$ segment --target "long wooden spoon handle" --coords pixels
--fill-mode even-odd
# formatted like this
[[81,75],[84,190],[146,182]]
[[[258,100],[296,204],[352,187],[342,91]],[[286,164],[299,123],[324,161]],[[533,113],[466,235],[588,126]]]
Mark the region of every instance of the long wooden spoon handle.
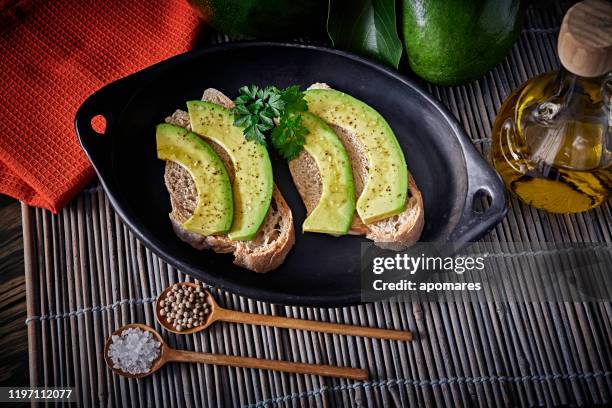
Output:
[[323,322],[275,316],[255,314],[235,311],[220,308],[217,312],[216,320],[238,323],[242,323],[283,328],[301,329],[306,330],[347,335],[406,341],[412,340],[412,333],[408,331],[391,330],[375,328]]
[[368,374],[366,370],[357,368],[310,364],[277,360],[271,360],[248,357],[234,356],[177,350],[169,350],[167,357],[167,361],[180,362],[199,363],[228,366],[252,368],[286,372],[345,378],[356,380],[367,380]]

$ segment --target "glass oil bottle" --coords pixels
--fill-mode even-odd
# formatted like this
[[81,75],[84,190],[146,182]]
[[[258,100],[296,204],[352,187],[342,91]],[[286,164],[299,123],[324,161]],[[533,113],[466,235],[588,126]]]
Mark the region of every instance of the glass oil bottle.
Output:
[[560,31],[558,45],[559,56],[564,68],[559,71],[540,75],[525,82],[505,100],[496,118],[492,136],[492,161],[508,189],[529,205],[555,213],[571,213],[587,211],[611,199],[612,190],[612,81],[612,4],[602,0],[587,0],[574,6],[567,12]]

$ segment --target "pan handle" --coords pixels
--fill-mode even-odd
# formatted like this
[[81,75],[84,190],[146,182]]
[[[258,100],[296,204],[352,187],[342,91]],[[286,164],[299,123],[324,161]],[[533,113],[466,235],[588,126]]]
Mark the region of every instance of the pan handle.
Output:
[[[473,241],[476,237],[484,235],[503,219],[507,212],[507,204],[504,186],[500,177],[490,165],[480,157],[472,157],[473,160],[467,159],[468,175],[468,188],[465,205],[460,220],[450,236],[448,242],[461,246]],[[481,212],[474,211],[474,204],[481,194],[489,195],[491,202],[489,208]],[[481,156],[475,149],[470,153],[476,156]]]
[[[108,168],[111,158],[112,138],[108,136],[111,134],[115,120],[126,105],[132,95],[143,83],[143,76],[139,74],[133,74],[106,85],[87,98],[78,109],[75,116],[75,128],[82,147],[99,175],[101,168]],[[97,116],[104,118],[105,128],[103,133],[99,133],[92,127],[92,119]]]

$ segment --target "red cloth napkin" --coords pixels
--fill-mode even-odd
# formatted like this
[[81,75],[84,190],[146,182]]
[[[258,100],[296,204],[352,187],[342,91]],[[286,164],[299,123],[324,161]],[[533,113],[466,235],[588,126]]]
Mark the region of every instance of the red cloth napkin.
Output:
[[14,197],[34,206],[41,207],[57,212],[92,179],[94,173],[78,142],[73,125],[76,110],[86,97],[107,83],[174,55],[188,50],[195,37],[198,21],[196,14],[185,0],[110,1],[50,0],[26,1],[0,0],[0,192]]

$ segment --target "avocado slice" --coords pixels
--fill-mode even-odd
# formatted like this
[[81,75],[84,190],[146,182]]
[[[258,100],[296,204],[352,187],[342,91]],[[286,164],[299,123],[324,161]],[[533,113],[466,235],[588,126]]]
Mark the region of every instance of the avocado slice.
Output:
[[351,225],[355,209],[355,190],[351,166],[347,152],[339,139],[333,131],[323,120],[308,112],[301,113],[302,123],[310,132],[305,136],[304,150],[313,157],[318,167],[321,180],[321,195],[318,203],[303,223],[303,231],[326,233],[336,235],[343,235],[347,233]]
[[366,104],[351,96],[335,90],[319,89],[313,89],[305,92],[305,99],[308,103],[309,111],[327,122],[341,127],[353,133],[362,146],[368,162],[368,176],[361,194],[357,201],[356,209],[359,216],[366,225],[402,212],[405,207],[407,196],[408,173],[404,156],[400,146],[392,130],[384,118],[375,110]]
[[231,111],[222,106],[204,101],[191,101],[187,104],[192,130],[196,133],[212,140],[221,146],[228,154],[233,164],[235,175],[233,183],[233,192],[234,212],[233,223],[227,237],[233,240],[249,240],[253,239],[266,216],[271,202],[273,186],[272,166],[266,147],[254,141],[247,141],[243,134],[243,127],[233,126],[233,115]]
[[233,216],[233,205],[231,185],[227,172],[221,160],[209,144],[197,135],[181,127],[169,124],[159,124],[156,129],[157,154],[159,159],[176,162],[185,168],[190,174],[194,181],[197,190],[198,200],[196,208],[192,216],[183,223],[182,227],[189,231],[203,235],[225,234],[231,228]]

